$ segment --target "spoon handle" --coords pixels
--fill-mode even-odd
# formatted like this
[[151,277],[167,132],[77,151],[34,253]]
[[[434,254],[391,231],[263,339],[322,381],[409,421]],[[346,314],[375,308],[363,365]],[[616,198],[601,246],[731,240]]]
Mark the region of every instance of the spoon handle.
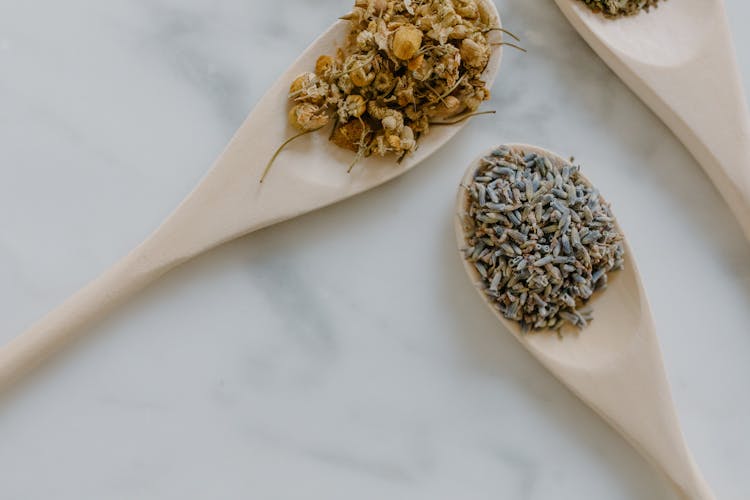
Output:
[[[655,50],[663,55],[673,51],[680,55],[680,47],[655,47],[647,35],[640,52],[634,53],[620,48],[596,32],[576,13],[572,3],[558,1],[564,14],[594,50],[611,68],[662,120],[674,133],[702,166],[723,197],[745,233],[750,240],[750,121],[723,0],[711,0],[705,8],[705,15],[693,36],[700,39],[695,50],[690,52],[689,56],[676,62],[668,59],[656,62],[640,56]],[[679,24],[681,19],[677,16],[673,22]]]
[[701,474],[694,462],[690,458],[691,466],[690,477],[686,479],[689,482],[681,484],[673,483],[678,498],[682,500],[717,500],[710,487]]
[[0,347],[0,392],[13,382],[32,369],[58,350],[83,330],[84,326],[95,320],[146,286],[185,258],[176,255],[158,242],[158,238],[152,238],[136,249],[96,279],[83,288],[20,335],[4,346]]
[[[613,302],[597,305],[597,311],[606,317],[607,311],[627,310],[626,314],[609,317],[611,326],[596,332],[586,331],[576,342],[566,345],[554,337],[523,336],[518,339],[557,377],[616,430],[658,470],[663,474],[680,498],[695,500],[714,500],[715,498],[693,459],[681,429],[663,362],[649,305],[632,261],[627,259],[624,273],[632,272],[635,282],[626,288],[613,285],[606,293],[620,293]],[[641,317],[636,324],[627,324],[626,315],[639,313]],[[575,361],[597,359],[595,363],[580,363]],[[625,329],[632,330],[629,336]]]
[[686,491],[680,490],[680,498],[687,500],[716,500],[716,499],[708,484],[698,472],[696,468],[696,474],[691,489]]
[[[285,218],[265,209],[251,199],[242,199],[243,193],[231,190],[209,174],[201,184],[149,238],[121,260],[5,346],[0,347],[0,391],[53,354],[83,330],[86,325],[99,318],[176,266],[220,244]],[[236,162],[236,153],[231,146],[215,166],[216,171]],[[249,215],[244,218],[232,217],[237,200],[242,200]],[[242,186],[254,183],[232,183]]]

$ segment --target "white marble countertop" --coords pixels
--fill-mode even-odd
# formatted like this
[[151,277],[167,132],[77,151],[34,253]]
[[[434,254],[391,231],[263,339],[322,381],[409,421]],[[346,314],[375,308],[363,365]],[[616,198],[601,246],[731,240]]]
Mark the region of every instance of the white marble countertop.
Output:
[[[3,500],[172,499],[593,499],[670,499],[666,484],[627,444],[547,373],[509,336],[473,294],[457,256],[450,223],[455,189],[464,167],[482,148],[505,141],[535,143],[577,158],[613,204],[635,250],[652,304],[678,410],[695,456],[721,500],[750,498],[750,331],[750,248],[702,170],[658,119],[609,71],[566,22],[551,0],[498,0],[505,26],[522,36],[528,55],[507,51],[489,108],[500,110],[498,117],[476,119],[441,153],[401,179],[363,196],[231,243],[179,269],[89,331],[87,335],[0,400],[0,496]],[[120,257],[156,226],[202,175],[264,90],[310,41],[349,6],[350,0],[141,0],[101,2],[94,0],[0,2],[0,341],[6,341]],[[750,6],[745,0],[727,0],[746,88],[750,92]]]

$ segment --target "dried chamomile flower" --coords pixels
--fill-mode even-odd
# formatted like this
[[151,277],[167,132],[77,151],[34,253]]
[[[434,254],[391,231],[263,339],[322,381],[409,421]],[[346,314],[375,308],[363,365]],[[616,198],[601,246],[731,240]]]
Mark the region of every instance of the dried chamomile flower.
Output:
[[330,76],[331,71],[333,71],[336,65],[334,59],[330,56],[326,55],[322,55],[316,60],[315,74],[322,78],[326,78]]
[[373,81],[375,77],[375,73],[372,71],[367,71],[366,67],[360,66],[350,72],[349,76],[353,84],[358,87],[366,87]]
[[470,82],[468,82],[461,86],[458,94],[469,110],[473,112],[477,110],[483,101],[490,99],[490,90],[484,87],[478,87]]
[[308,131],[320,128],[329,122],[329,116],[323,108],[311,103],[301,103],[293,106],[289,113],[289,120],[292,125],[301,131]]
[[338,114],[338,118],[342,123],[346,123],[351,118],[360,118],[367,108],[366,102],[362,96],[353,94],[348,96],[345,100],[339,101]]
[[423,35],[422,31],[409,23],[398,28],[394,34],[393,39],[393,54],[398,58],[402,60],[409,60],[416,55],[421,46]]
[[349,73],[344,73],[339,76],[335,81],[336,88],[346,96],[354,91],[355,85],[353,82]]
[[435,105],[429,108],[427,112],[430,117],[441,118],[447,118],[455,115],[462,110],[462,106],[465,107],[457,97],[450,95],[445,98]]
[[377,92],[384,93],[388,93],[394,87],[396,79],[395,79],[394,75],[388,72],[379,72],[375,77],[372,83],[373,89]]
[[337,146],[357,152],[355,160],[371,155],[394,155],[399,160],[416,150],[420,137],[429,132],[431,125],[456,123],[471,116],[490,95],[482,76],[493,50],[487,37],[491,31],[503,31],[494,24],[491,7],[483,0],[356,0],[351,13],[343,17],[351,26],[346,42],[333,54],[319,56],[313,72],[303,73],[292,82],[289,97],[293,104],[289,114],[289,122],[303,133],[314,130],[332,121],[334,125],[330,140]]
[[357,152],[361,149],[363,142],[367,141],[372,132],[371,128],[365,123],[359,120],[352,120],[346,124],[336,127],[330,141],[342,148],[351,150]]
[[453,0],[453,3],[456,13],[465,19],[473,19],[477,18],[479,14],[479,10],[475,1],[476,0]]
[[291,99],[302,102],[307,101],[317,104],[322,104],[325,100],[329,90],[328,84],[322,81],[313,73],[303,73],[294,80],[290,87],[289,95]]
[[356,0],[355,7],[362,8],[366,10],[367,12],[375,15],[379,15],[387,9],[388,5],[387,0]]
[[466,38],[461,42],[460,51],[461,58],[464,64],[476,68],[485,67],[489,60],[490,54],[490,48],[486,41],[482,41],[478,42],[470,38]]

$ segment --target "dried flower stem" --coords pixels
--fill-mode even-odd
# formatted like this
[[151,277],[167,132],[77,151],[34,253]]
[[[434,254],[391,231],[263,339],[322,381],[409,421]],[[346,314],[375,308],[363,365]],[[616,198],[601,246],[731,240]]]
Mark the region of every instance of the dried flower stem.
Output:
[[358,145],[358,149],[354,159],[348,168],[347,173],[351,173],[354,167],[361,159],[365,157],[370,148],[370,145],[365,145],[365,141],[367,134],[367,129],[363,127],[363,131],[360,139],[357,144]]
[[498,43],[492,43],[491,46],[509,46],[526,53],[527,51],[526,49],[515,44],[508,42],[500,42]]
[[519,42],[521,41],[520,38],[511,32],[505,29],[499,27],[495,27],[484,31],[485,34],[494,31],[499,31],[508,35],[514,39]]
[[430,126],[454,125],[473,117],[483,115],[496,114],[496,110],[488,110],[490,111],[477,112],[469,113],[459,117],[457,119],[450,121],[430,122]]
[[265,168],[259,181],[262,184],[270,170],[273,164],[278,156],[285,147],[298,138],[321,129],[324,127],[319,127],[308,131],[304,131],[294,135],[282,143],[277,149],[267,164]]
[[362,148],[357,151],[357,152],[354,159],[350,164],[347,170],[347,174],[350,174],[357,163],[359,163],[365,155],[365,152],[367,148]]
[[[429,83],[425,82],[424,81],[424,86],[431,91],[438,100],[442,100],[443,99],[438,91],[432,87]],[[426,94],[420,94],[420,98],[421,97],[428,94],[424,93]]]
[[365,67],[372,62],[375,56],[371,55],[370,57],[356,65],[351,68],[345,68],[340,72],[336,74],[332,75],[332,78],[337,78],[342,76],[346,74],[354,72]]
[[447,90],[441,95],[439,95],[439,100],[443,101],[445,97],[446,97],[455,91],[461,84],[466,77],[466,75],[465,74],[460,77],[456,83]]

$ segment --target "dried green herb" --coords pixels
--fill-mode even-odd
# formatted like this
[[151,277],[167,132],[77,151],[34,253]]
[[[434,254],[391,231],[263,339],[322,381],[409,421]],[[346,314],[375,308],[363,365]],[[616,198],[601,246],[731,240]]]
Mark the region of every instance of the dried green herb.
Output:
[[642,11],[649,11],[650,8],[658,6],[659,0],[581,0],[589,7],[596,12],[600,12],[607,17],[612,18],[634,15]]

